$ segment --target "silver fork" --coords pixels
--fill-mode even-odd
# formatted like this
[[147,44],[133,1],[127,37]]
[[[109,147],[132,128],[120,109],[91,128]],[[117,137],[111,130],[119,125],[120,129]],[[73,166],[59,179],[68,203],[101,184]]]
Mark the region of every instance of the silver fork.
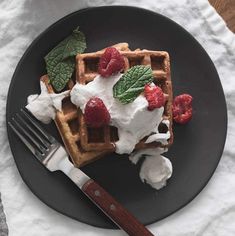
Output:
[[63,146],[53,137],[49,134],[40,126],[37,123],[29,113],[23,109],[21,109],[20,113],[16,114],[8,124],[15,133],[34,155],[48,170],[53,171],[60,170],[70,178],[88,197],[94,204],[98,207],[117,225],[130,235],[135,236],[152,236],[153,234],[119,203],[99,185],[78,168],[75,168],[68,158],[68,155]]

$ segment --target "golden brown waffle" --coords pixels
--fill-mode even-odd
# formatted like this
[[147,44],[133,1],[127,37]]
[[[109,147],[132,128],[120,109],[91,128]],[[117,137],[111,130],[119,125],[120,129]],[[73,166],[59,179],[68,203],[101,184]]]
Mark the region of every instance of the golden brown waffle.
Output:
[[[79,130],[78,111],[75,105],[71,102],[69,96],[62,100],[62,111],[58,111],[54,120],[57,127],[62,138],[66,148],[75,166],[80,167],[90,162],[95,160],[104,155],[108,153],[107,150],[97,151],[85,151],[82,147],[80,141],[80,136],[78,130]],[[49,84],[49,79],[47,75],[43,75],[41,79],[47,87],[49,93],[54,93],[54,91],[50,83]],[[71,83],[68,88],[71,89]]]
[[[170,122],[169,130],[171,135],[168,141],[167,145],[162,145],[161,143],[157,142],[146,144],[145,141],[147,137],[142,140],[136,145],[136,149],[139,149],[153,147],[167,147],[172,144],[173,140],[172,125],[172,108],[171,110],[172,102],[172,89],[170,73],[170,67],[169,56],[167,52],[163,51],[158,51],[140,50],[138,49],[134,51],[120,51],[124,58],[125,64],[124,68],[124,72],[134,65],[144,65],[149,66],[152,68],[154,79],[154,83],[162,88],[166,98],[163,117],[164,120],[169,120]],[[88,151],[95,150],[99,150],[115,151],[115,147],[114,143],[118,140],[117,130],[115,127],[107,126],[95,129],[96,128],[89,128],[86,124],[84,120],[84,116],[79,108],[79,127],[80,139],[81,145],[83,149]],[[97,51],[99,52],[79,54],[76,58],[76,79],[78,83],[82,84],[86,84],[93,80],[98,74],[98,63],[103,51]],[[166,132],[165,126],[162,122],[159,127],[159,132]]]
[[[78,110],[74,104],[70,100],[70,96],[64,98],[62,102],[62,111],[58,111],[55,118],[55,123],[57,127],[62,138],[66,148],[75,166],[80,167],[86,164],[99,158],[108,153],[108,150],[96,151],[86,151],[82,148],[81,143],[79,131],[79,115]],[[41,81],[43,81],[47,88],[49,93],[54,93],[53,88],[49,82],[49,79],[47,75],[41,76]],[[120,43],[112,46],[116,47],[119,50],[129,50],[127,43]],[[74,83],[71,79],[68,84],[66,89],[71,90],[74,85]]]

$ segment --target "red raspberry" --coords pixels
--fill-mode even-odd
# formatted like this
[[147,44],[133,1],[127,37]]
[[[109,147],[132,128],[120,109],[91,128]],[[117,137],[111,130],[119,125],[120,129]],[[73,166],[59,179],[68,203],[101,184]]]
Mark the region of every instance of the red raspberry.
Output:
[[123,57],[116,48],[112,47],[110,47],[106,49],[103,54],[100,58],[98,70],[99,74],[103,76],[104,77],[108,77],[120,71],[124,68],[124,59]]
[[174,98],[173,105],[173,118],[175,122],[180,124],[184,124],[191,120],[192,116],[192,99],[193,99],[191,95],[187,94],[183,94]]
[[96,128],[106,125],[108,125],[110,121],[110,115],[105,105],[101,99],[97,97],[92,97],[87,103],[85,107],[85,111],[84,115],[85,121],[88,126]]
[[164,105],[165,101],[163,92],[161,88],[157,86],[150,86],[148,83],[146,86],[145,84],[144,94],[148,102],[148,110],[152,111],[153,110],[156,108],[159,108]]

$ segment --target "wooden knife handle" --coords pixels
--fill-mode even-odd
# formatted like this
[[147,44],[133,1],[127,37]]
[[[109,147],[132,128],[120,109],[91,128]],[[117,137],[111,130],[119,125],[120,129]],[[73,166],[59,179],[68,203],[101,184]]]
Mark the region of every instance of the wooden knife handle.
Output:
[[95,204],[97,206],[116,224],[131,236],[153,236],[153,234],[142,224],[130,213],[119,203],[109,194],[100,186],[94,181],[95,180],[90,179],[82,186],[82,190]]

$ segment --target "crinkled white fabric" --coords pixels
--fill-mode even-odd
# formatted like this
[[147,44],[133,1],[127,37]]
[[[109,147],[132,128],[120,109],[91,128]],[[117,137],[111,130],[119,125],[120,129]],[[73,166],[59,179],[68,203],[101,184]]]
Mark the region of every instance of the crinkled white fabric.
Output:
[[95,1],[59,0],[0,0],[0,59],[1,63],[0,70],[0,81],[1,85],[0,94],[0,108],[1,112],[0,119],[0,190],[9,229],[9,235],[16,236],[32,235],[36,236],[67,235],[99,236],[104,235],[124,235],[122,231],[96,228],[73,220],[56,212],[48,207],[33,195],[23,182],[17,170],[10,151],[6,133],[5,114],[6,99],[8,87],[15,68],[22,55],[33,39],[46,28],[54,22],[67,14],[85,7],[103,5],[123,5],[127,4],[149,9],[165,15],[176,21],[188,30],[204,47],[214,62],[220,76],[225,93],[228,109],[228,131],[225,149],[219,165],[212,179],[200,195],[184,208],[171,216],[148,227],[153,233],[162,236],[172,235],[177,236],[225,236],[235,236],[235,147],[234,143],[235,137],[235,72],[234,68],[235,62],[235,37],[226,27],[224,22],[206,0],[184,0],[180,1],[176,0],[167,1],[161,0],[156,1],[150,0],[131,0],[127,1],[121,0],[99,0]]

